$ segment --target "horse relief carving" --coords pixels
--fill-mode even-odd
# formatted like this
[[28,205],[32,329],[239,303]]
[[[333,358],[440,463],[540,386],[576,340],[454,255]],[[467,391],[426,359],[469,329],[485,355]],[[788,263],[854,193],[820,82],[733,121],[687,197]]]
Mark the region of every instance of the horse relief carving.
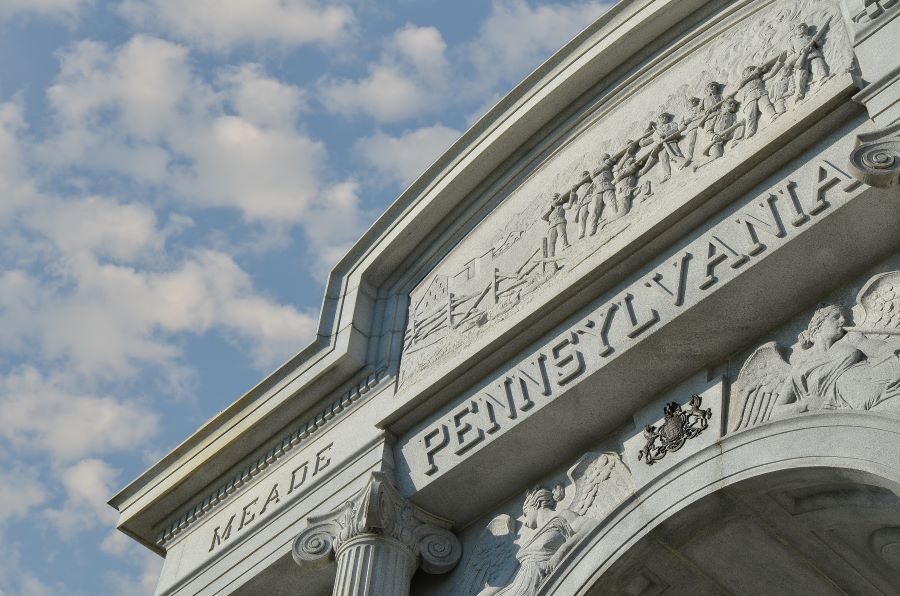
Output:
[[756,349],[744,364],[732,388],[733,403],[730,414],[729,428],[734,431],[777,418],[808,412],[827,410],[868,410],[895,414],[900,413],[900,270],[879,275],[867,282],[858,295],[857,302],[863,313],[863,320],[856,326],[851,325],[851,312],[838,304],[819,307],[812,316],[807,329],[798,336],[800,349],[794,351],[789,360],[785,359],[783,349],[772,341]]
[[523,521],[519,522],[506,514],[495,517],[478,537],[462,569],[462,574],[452,593],[456,596],[526,596],[534,594],[570,551],[588,531],[599,523],[633,492],[631,476],[619,454],[591,452],[583,456],[568,472],[570,487],[574,487],[574,494],[567,500],[563,485],[551,490],[540,487],[528,491],[523,504]]

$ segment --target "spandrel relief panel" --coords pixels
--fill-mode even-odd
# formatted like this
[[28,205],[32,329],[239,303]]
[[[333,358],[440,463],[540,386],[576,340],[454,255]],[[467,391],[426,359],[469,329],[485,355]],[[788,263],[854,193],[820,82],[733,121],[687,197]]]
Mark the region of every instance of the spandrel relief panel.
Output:
[[827,101],[851,88],[852,56],[838,5],[830,0],[797,0],[793,2],[745,2],[731,6],[615,87],[603,92],[607,95],[577,127],[573,135],[533,168],[499,205],[411,292],[401,365],[401,386],[410,383],[412,378],[476,341],[497,331],[503,321],[533,308],[635,241],[662,217],[683,207],[723,175],[774,142],[782,144],[815,122],[811,115]]
[[854,298],[847,294],[856,288],[848,287],[826,300],[811,312],[803,314],[790,330],[778,334],[778,339],[762,343],[736,364],[740,365],[733,374],[728,431],[736,432],[773,420],[819,412],[860,411],[889,416],[900,416],[900,262],[895,258],[863,282]]

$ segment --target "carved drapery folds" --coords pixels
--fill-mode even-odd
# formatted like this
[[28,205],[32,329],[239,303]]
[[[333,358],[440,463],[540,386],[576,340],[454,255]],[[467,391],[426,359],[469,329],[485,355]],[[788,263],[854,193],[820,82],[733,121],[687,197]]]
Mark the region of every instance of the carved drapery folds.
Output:
[[[420,509],[400,496],[383,472],[373,472],[365,488],[337,509],[327,514],[309,518],[307,528],[294,540],[293,557],[299,565],[314,568],[328,564],[333,557],[338,561],[338,569],[334,595],[366,594],[372,596],[401,596],[409,592],[409,582],[418,565],[427,573],[440,574],[452,570],[461,556],[461,544],[449,529],[450,523]],[[364,559],[369,567],[361,572],[357,566]]]
[[883,129],[858,135],[855,149],[851,152],[849,166],[852,174],[858,179],[868,185],[881,188],[900,187],[900,122]]
[[617,452],[589,452],[580,458],[568,472],[569,483],[566,487],[559,485],[551,491],[541,486],[528,491],[522,505],[523,519],[521,523],[505,514],[497,516],[484,529],[467,558],[463,572],[451,592],[454,596],[530,596],[536,593],[567,555],[587,533],[604,519],[634,491],[631,474]]
[[807,329],[798,337],[799,347],[788,360],[783,356],[784,350],[774,342],[767,343],[755,350],[744,364],[732,388],[733,403],[730,414],[729,430],[736,431],[780,417],[825,410],[863,410],[894,414],[900,413],[900,270],[876,275],[864,285],[856,300],[863,313],[862,320],[851,326],[851,310],[839,305],[827,305],[815,310]]

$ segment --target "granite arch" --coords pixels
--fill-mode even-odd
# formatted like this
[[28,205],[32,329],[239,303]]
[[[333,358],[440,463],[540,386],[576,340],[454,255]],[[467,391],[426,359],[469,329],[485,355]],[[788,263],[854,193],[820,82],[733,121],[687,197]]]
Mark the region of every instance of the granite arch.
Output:
[[[866,413],[831,413],[805,416],[776,421],[725,437],[719,442],[691,455],[635,493],[579,544],[537,593],[543,596],[603,594],[607,576],[634,545],[664,524],[670,523],[699,502],[729,488],[799,473],[802,478],[804,470],[817,472],[809,485],[824,484],[831,478],[848,486],[877,487],[894,499],[890,515],[894,522],[884,526],[887,531],[900,525],[900,421],[895,417]],[[827,434],[827,443],[814,441],[823,434]],[[806,479],[794,482],[799,488]]]

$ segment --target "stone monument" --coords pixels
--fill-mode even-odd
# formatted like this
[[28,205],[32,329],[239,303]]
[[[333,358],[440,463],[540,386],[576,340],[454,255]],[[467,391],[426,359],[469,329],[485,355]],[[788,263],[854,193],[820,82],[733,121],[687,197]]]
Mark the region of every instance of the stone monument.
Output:
[[702,594],[900,594],[900,0],[622,0],[521,83],[411,186],[336,267],[329,278],[317,339],[111,499],[123,531],[166,559],[156,594],[515,596]]

